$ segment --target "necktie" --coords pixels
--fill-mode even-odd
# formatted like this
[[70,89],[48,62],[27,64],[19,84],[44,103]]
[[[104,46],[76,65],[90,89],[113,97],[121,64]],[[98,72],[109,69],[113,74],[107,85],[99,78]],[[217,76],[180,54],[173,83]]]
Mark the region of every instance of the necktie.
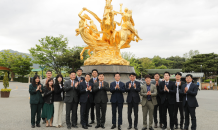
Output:
[[79,82],[80,81],[80,77],[78,77]]
[[[87,83],[87,89],[88,87],[88,81]],[[89,95],[88,93],[88,97],[89,99]]]
[[102,87],[102,81],[101,83],[101,89]]

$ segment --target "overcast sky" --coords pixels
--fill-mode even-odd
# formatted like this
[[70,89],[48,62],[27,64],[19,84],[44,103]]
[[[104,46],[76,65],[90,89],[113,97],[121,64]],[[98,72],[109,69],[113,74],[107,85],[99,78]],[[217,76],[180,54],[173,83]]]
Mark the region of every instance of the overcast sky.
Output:
[[[135,29],[137,29],[139,35],[143,40],[137,43],[135,42],[131,42],[131,48],[121,50],[124,51],[131,51],[138,57],[147,57],[151,58],[155,55],[158,55],[162,57],[167,57],[179,55],[180,56],[192,49],[197,50],[201,53],[212,53],[210,52],[218,53],[218,0],[113,0],[112,3],[114,10],[119,11],[120,3],[123,3],[123,10],[126,6],[129,9],[133,10],[133,17],[135,24]],[[78,46],[84,46],[86,45],[80,36],[75,36],[75,29],[78,28],[78,24],[79,20],[78,13],[85,7],[94,12],[102,19],[105,4],[105,0],[0,0],[0,50],[6,49],[10,49],[26,53],[30,52],[27,50],[39,43],[38,40],[46,36],[59,36],[60,33],[69,39],[69,47]],[[114,17],[116,21],[120,22],[121,17],[119,15]],[[95,23],[100,30],[100,24],[95,20]],[[86,12],[93,19],[95,18]]]

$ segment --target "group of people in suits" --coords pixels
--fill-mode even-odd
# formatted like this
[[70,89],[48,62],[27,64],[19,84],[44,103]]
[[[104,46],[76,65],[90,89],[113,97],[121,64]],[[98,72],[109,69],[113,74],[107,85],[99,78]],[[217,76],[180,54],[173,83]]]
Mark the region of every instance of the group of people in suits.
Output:
[[[198,108],[198,103],[196,97],[198,88],[196,84],[192,83],[193,78],[191,74],[187,74],[186,77],[186,83],[182,81],[181,80],[182,75],[179,71],[175,75],[176,81],[174,82],[169,80],[170,78],[170,73],[165,71],[164,76],[164,81],[160,81],[160,75],[159,73],[155,73],[154,78],[155,80],[151,82],[151,77],[148,75],[145,76],[145,79],[146,83],[142,88],[140,93],[142,97],[143,122],[144,126],[142,130],[146,130],[147,128],[147,114],[149,111],[149,130],[153,130],[152,125],[154,119],[154,127],[157,128],[158,121],[157,118],[157,109],[159,106],[159,120],[160,128],[162,128],[162,130],[166,130],[167,128],[167,110],[169,115],[170,121],[170,128],[171,130],[178,129],[178,120],[177,116],[179,110],[180,116],[180,129],[184,130],[188,130],[189,124],[189,116],[191,116],[192,125],[191,128],[192,130],[196,130],[196,121],[195,110],[197,106]],[[185,113],[185,124],[184,121],[184,111]]]
[[[145,80],[146,84],[141,86],[140,82],[136,82],[136,74],[132,72],[129,76],[130,81],[124,83],[120,81],[121,75],[117,72],[114,76],[114,82],[109,83],[104,80],[104,73],[98,73],[97,69],[92,69],[92,79],[90,73],[85,74],[85,77],[81,77],[82,73],[82,69],[78,68],[77,72],[73,71],[70,72],[70,80],[68,80],[63,83],[63,75],[57,75],[53,84],[52,72],[47,70],[46,74],[47,78],[40,83],[39,75],[35,75],[32,82],[29,87],[31,110],[31,120],[32,128],[36,126],[40,128],[41,109],[42,111],[42,117],[47,127],[51,126],[62,127],[62,122],[63,104],[66,103],[66,123],[68,129],[74,128],[78,128],[77,123],[78,118],[77,115],[78,105],[80,102],[80,116],[82,128],[87,129],[95,122],[95,116],[94,112],[96,112],[96,116],[97,124],[94,128],[105,128],[107,105],[108,100],[107,91],[112,93],[110,101],[112,108],[112,125],[111,129],[115,129],[118,123],[118,130],[121,130],[122,121],[122,115],[124,100],[123,93],[128,93],[126,101],[128,106],[128,122],[129,124],[128,129],[135,128],[133,129],[138,130],[138,110],[140,101],[142,105],[143,119],[143,126],[142,130],[147,130],[145,129],[153,130],[152,125],[154,119],[154,127],[157,128],[158,121],[157,120],[157,109],[159,106],[159,111],[160,127],[164,130],[167,128],[167,109],[170,117],[170,129],[178,128],[177,114],[179,109],[181,118],[180,121],[180,126],[183,130],[183,119],[184,121],[183,111],[185,110],[185,130],[187,130],[189,125],[189,115],[191,115],[192,123],[192,130],[196,130],[196,125],[195,108],[199,106],[196,99],[197,91],[197,86],[191,82],[193,77],[190,74],[186,76],[186,83],[181,81],[181,73],[176,73],[176,83],[169,80],[170,75],[169,71],[164,73],[164,77],[165,81],[159,81],[160,74],[156,73],[154,76],[155,81],[151,82],[150,74],[145,76]],[[147,128],[147,114],[149,117],[149,125]],[[134,120],[132,123],[132,110],[134,113]],[[89,114],[90,113],[91,122],[88,124]],[[118,109],[118,122],[116,117],[117,113]],[[37,120],[35,123],[35,117],[37,114]],[[142,102],[141,102],[140,95],[142,96]],[[48,120],[50,120],[50,124],[49,126]]]

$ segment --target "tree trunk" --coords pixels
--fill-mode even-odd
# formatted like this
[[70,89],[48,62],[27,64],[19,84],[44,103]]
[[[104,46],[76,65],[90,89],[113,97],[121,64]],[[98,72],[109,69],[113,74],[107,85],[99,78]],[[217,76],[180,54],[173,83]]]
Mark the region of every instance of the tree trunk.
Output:
[[14,76],[14,72],[11,72],[11,81],[15,81],[13,80]]

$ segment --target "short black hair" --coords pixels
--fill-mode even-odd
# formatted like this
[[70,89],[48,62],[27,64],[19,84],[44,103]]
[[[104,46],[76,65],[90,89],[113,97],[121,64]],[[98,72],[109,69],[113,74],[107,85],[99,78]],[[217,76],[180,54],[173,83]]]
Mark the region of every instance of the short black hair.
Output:
[[70,74],[75,73],[76,75],[76,72],[74,71],[70,71]]
[[85,76],[85,78],[87,74],[88,75],[91,77],[91,74],[90,73],[86,73]]
[[194,77],[190,74],[187,74],[186,77],[190,77],[189,76],[192,78]]
[[170,72],[167,71],[163,73],[165,74],[163,75],[168,74],[170,77]]
[[82,72],[84,71],[80,68],[78,68],[77,71],[81,70]]
[[99,73],[98,76],[101,75],[105,76],[104,75],[104,73]]
[[53,73],[52,72],[51,70],[47,70],[46,73],[49,72]]
[[175,76],[178,75],[182,76],[183,75],[179,72],[176,72]]
[[136,76],[136,74],[134,73],[130,73],[129,76],[134,75],[132,76]]
[[160,74],[157,72],[153,75],[155,76],[157,73],[160,77]]
[[151,80],[151,76],[149,75],[145,75],[144,78],[147,79],[145,78],[150,78]]
[[92,74],[94,70],[95,71],[98,73],[98,70],[97,69],[93,69],[92,72]]
[[117,72],[114,74],[114,78],[116,74],[119,74],[119,76],[122,76],[120,74],[121,73]]

